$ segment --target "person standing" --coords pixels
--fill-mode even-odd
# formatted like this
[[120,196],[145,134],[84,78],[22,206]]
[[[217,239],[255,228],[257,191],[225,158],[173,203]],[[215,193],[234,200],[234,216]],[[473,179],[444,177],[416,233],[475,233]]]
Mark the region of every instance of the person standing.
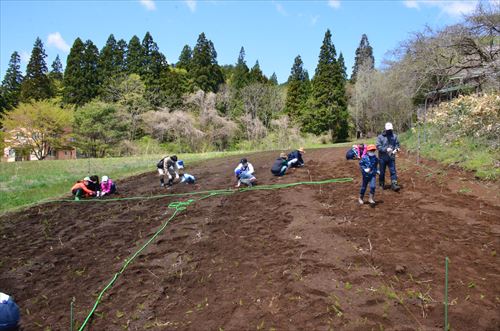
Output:
[[363,198],[369,183],[370,186],[369,203],[372,205],[376,204],[374,198],[376,186],[376,176],[378,172],[377,168],[379,161],[376,156],[375,153],[377,149],[375,145],[367,145],[367,154],[360,159],[359,163],[360,167],[362,176],[362,183],[360,191],[359,204],[364,204]]
[[162,159],[157,163],[157,167],[160,178],[160,186],[163,187],[165,186],[165,180],[164,182],[165,177],[168,177],[167,187],[172,187],[174,179],[179,179],[178,169],[178,165],[177,163],[178,159],[176,155],[171,155],[173,156],[168,156]]
[[396,160],[395,162],[396,154],[400,148],[399,141],[397,135],[393,131],[393,127],[392,123],[388,122],[385,125],[385,131],[378,136],[376,142],[376,147],[378,151],[379,155],[380,171],[379,184],[383,190],[385,187],[385,172],[386,166],[389,168],[391,180],[391,189],[396,192],[400,190],[400,185],[399,187],[396,169]]

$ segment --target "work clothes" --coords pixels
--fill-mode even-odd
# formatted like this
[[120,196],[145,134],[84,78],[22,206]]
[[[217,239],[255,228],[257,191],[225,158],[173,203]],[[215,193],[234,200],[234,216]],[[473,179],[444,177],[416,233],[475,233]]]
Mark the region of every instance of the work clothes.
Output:
[[79,182],[75,183],[71,189],[72,194],[79,198],[86,197],[88,197],[96,195],[96,191],[91,190],[87,187],[83,181],[77,181]]
[[302,157],[302,154],[297,150],[295,150],[288,154],[287,160],[290,167],[303,167],[305,163]]
[[[243,163],[239,163],[235,170],[234,169],[235,175],[239,169],[241,173],[246,172],[250,174],[254,174],[254,169],[253,165],[249,162],[247,162],[245,166]],[[237,175],[236,175],[237,177],[239,176]]]
[[13,298],[6,294],[0,292],[0,330],[18,330],[20,318],[20,313],[19,308],[15,302],[14,302]]
[[272,174],[276,176],[283,176],[285,173],[288,167],[288,162],[287,160],[282,158],[277,158],[279,159],[276,159],[271,169]]
[[[397,181],[397,176],[395,160],[395,153],[391,152],[400,148],[400,144],[397,135],[390,131],[385,131],[377,137],[376,146],[379,153],[380,165],[380,174],[379,181],[380,185],[384,185],[385,181],[385,171],[386,167],[388,165],[391,177],[391,181]],[[389,148],[393,151],[389,151],[388,152],[388,148]]]
[[160,181],[163,187],[164,181],[164,177],[167,176],[168,178],[168,184],[169,186],[173,184],[173,179],[179,179],[178,168],[179,170],[177,162],[178,161],[172,160],[172,158],[168,156],[158,162],[157,166],[160,177]]
[[367,147],[366,145],[361,149],[360,145],[355,145],[355,147],[353,147],[346,152],[346,159],[349,160],[357,159],[362,157],[366,155],[367,153]]
[[376,183],[376,179],[377,169],[379,161],[375,155],[370,156],[368,154],[361,158],[359,164],[362,175],[362,183],[360,191],[360,195],[361,199],[363,198],[367,188],[368,184],[370,185],[370,193],[373,194],[375,193]]
[[194,184],[196,180],[197,179],[193,176],[189,174],[184,174],[179,178],[181,178],[180,181],[181,183]]
[[101,185],[101,191],[103,195],[106,194],[112,194],[116,192],[116,187],[115,183],[113,183],[111,179],[107,179],[109,180],[106,182],[102,182]]

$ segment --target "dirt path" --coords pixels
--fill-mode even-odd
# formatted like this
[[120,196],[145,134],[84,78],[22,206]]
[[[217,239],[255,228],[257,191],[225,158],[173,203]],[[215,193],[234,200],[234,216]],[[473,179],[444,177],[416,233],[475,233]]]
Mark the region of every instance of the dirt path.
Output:
[[[344,149],[324,149],[307,152],[305,159],[308,167],[294,171],[283,178],[271,177],[269,169],[277,153],[261,153],[250,156],[261,184],[287,183],[343,177],[354,177],[354,182],[267,191],[256,191],[209,198],[192,205],[171,223],[157,240],[135,260],[104,297],[88,330],[443,330],[444,257],[450,257],[449,318],[453,330],[500,330],[500,268],[497,255],[500,251],[500,210],[497,184],[479,185],[470,175],[429,162],[418,168],[405,154],[398,162],[403,189],[399,194],[390,191],[376,192],[376,208],[356,204],[360,181],[357,162],[344,160]],[[166,207],[173,199],[95,203],[51,203],[0,218],[0,291],[13,295],[22,309],[23,330],[64,330],[69,328],[69,304],[75,298],[75,318],[80,324],[92,306],[98,293],[120,268],[124,260],[139,248],[173,212]],[[232,183],[231,173],[239,158],[234,157],[206,162],[188,170],[200,180],[196,186],[178,185],[171,192],[228,188]],[[163,193],[154,174],[148,173],[119,184],[120,196],[153,195]]]

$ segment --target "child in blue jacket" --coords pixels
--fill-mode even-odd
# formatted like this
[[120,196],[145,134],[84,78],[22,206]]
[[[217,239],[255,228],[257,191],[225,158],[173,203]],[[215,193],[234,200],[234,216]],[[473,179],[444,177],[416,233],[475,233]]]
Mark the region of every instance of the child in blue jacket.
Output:
[[363,198],[369,183],[370,187],[369,202],[373,206],[375,203],[374,199],[376,184],[376,176],[378,172],[378,165],[379,161],[375,154],[375,152],[377,149],[375,145],[368,145],[367,150],[367,154],[361,158],[359,163],[362,175],[362,185],[360,191],[359,203],[362,204],[364,203]]

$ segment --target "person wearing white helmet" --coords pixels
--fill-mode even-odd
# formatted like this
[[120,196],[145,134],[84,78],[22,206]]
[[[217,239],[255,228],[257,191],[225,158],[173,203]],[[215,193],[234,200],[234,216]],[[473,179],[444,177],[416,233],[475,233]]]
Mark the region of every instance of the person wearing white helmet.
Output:
[[0,331],[10,331],[19,330],[20,312],[19,308],[14,301],[12,297],[4,293],[0,292]]
[[392,123],[388,122],[385,125],[385,131],[378,136],[376,141],[376,145],[379,155],[380,174],[379,179],[379,185],[385,190],[385,171],[387,165],[389,168],[391,179],[391,189],[396,192],[400,190],[396,169],[396,154],[400,149],[400,144],[397,135],[393,131],[393,127]]
[[101,196],[107,195],[111,194],[116,193],[116,184],[107,176],[102,176],[101,183]]

